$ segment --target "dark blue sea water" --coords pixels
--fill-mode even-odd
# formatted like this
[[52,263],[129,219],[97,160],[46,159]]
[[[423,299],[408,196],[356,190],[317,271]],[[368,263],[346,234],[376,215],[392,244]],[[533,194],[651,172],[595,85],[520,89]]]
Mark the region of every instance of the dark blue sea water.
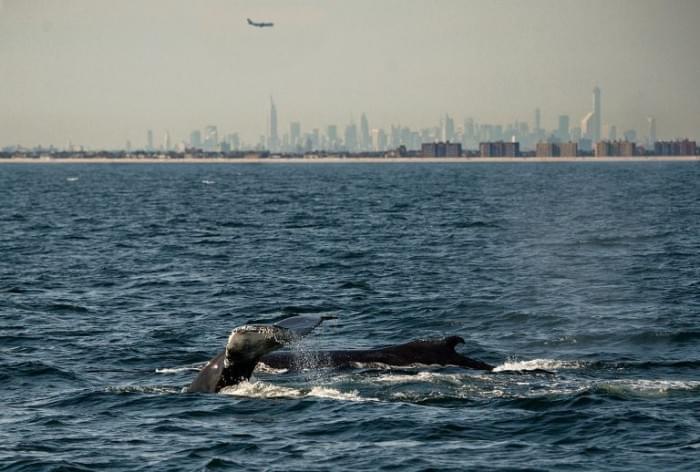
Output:
[[[428,470],[700,470],[700,167],[697,163],[573,164],[132,165],[0,165],[0,470]],[[223,347],[231,329],[248,321],[266,321],[301,313],[336,314],[296,349],[369,347],[455,333],[467,339],[462,352],[500,366],[495,373],[431,367],[337,371],[312,368],[301,372],[257,371],[253,380],[221,394],[181,394],[200,366]],[[539,368],[555,372],[555,376],[526,371]]]

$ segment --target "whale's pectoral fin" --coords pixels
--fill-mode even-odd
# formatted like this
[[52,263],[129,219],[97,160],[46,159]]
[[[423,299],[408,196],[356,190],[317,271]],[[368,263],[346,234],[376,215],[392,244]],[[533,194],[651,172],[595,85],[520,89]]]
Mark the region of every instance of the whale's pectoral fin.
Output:
[[208,362],[199,372],[196,378],[189,386],[185,388],[185,391],[189,393],[206,392],[214,392],[221,377],[224,367],[224,361],[225,351],[223,351]]

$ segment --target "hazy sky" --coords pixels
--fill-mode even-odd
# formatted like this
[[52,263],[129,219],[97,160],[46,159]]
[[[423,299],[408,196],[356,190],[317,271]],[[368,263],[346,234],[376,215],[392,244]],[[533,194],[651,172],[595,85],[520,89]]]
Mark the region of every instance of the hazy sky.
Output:
[[[451,113],[460,127],[465,116],[500,125],[517,120],[532,122],[535,107],[541,107],[543,126],[554,128],[558,114],[570,114],[574,127],[591,107],[591,90],[597,83],[603,91],[603,123],[617,125],[620,132],[634,126],[644,135],[647,114],[657,116],[659,137],[689,136],[700,139],[700,26],[700,0],[395,0],[299,1],[289,0],[0,0],[0,145],[66,144],[68,139],[92,147],[122,147],[126,139],[142,147],[147,129],[152,128],[158,140],[166,129],[178,140],[211,123],[219,126],[220,134],[236,131],[250,144],[265,132],[271,94],[277,103],[281,133],[287,131],[289,121],[301,121],[303,131],[333,123],[343,126],[366,111],[372,128],[400,123],[416,128],[436,125],[443,113]],[[275,28],[260,29],[247,26],[245,19],[275,21]]]

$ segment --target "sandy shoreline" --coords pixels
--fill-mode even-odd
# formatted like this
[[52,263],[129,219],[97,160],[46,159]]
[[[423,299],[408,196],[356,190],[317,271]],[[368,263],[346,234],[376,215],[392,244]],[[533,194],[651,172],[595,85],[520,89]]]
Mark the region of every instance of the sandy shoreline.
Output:
[[665,162],[688,161],[700,161],[700,156],[636,156],[634,157],[529,157],[507,158],[484,158],[478,157],[440,158],[396,157],[379,158],[375,157],[330,157],[308,158],[174,158],[137,158],[133,157],[125,158],[102,157],[88,158],[18,158],[0,159],[0,164],[16,163],[21,164],[119,164],[191,164],[195,163],[204,164],[313,164],[336,163],[457,163],[461,164],[478,163],[552,163],[575,162],[589,163],[602,162]]

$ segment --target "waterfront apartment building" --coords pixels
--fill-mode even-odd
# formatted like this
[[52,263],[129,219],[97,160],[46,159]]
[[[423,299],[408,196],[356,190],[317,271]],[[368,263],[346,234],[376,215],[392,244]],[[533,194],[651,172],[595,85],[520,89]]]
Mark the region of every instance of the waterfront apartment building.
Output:
[[499,141],[497,142],[484,142],[480,143],[480,153],[481,157],[517,157],[520,153],[519,142],[507,142]]
[[691,156],[696,154],[697,147],[695,141],[691,141],[687,139],[682,140],[670,141],[658,141],[654,143],[654,154],[660,156]]
[[636,155],[636,145],[634,142],[626,141],[601,141],[596,143],[595,150],[595,157],[631,157]]
[[578,144],[574,142],[555,143],[541,142],[536,145],[536,157],[576,157],[578,154]]
[[461,143],[452,143],[448,141],[444,142],[422,143],[421,150],[421,155],[424,157],[460,157],[462,154],[462,147]]

